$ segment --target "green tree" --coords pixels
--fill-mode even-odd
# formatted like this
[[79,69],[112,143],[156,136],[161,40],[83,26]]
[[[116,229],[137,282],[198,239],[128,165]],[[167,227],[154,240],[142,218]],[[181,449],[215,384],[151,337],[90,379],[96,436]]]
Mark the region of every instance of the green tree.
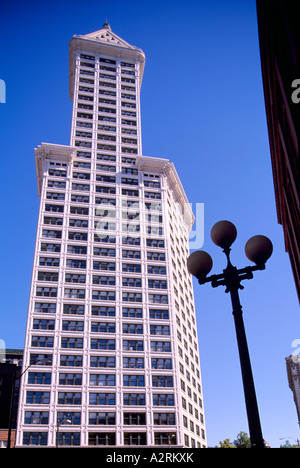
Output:
[[297,441],[294,441],[298,443],[293,445],[287,440],[286,440],[284,445],[280,445],[280,448],[300,448],[300,441],[297,438]]
[[218,443],[220,444],[214,448],[251,448],[251,442],[249,437],[247,433],[242,431],[238,433],[236,438],[232,443],[228,438],[223,440]]
[[249,437],[247,433],[243,431],[241,431],[237,436],[237,437],[233,442],[233,446],[234,444],[236,448],[251,448],[251,442]]
[[215,448],[236,448],[235,446],[231,444],[230,439],[225,439],[222,443],[222,441],[219,442],[219,446]]

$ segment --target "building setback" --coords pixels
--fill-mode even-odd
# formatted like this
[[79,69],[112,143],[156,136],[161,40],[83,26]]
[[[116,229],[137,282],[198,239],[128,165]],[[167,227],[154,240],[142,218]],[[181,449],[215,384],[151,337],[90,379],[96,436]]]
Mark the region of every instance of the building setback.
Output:
[[112,32],[109,24],[105,23],[102,29],[90,34],[73,37],[70,42],[70,95],[73,105],[70,146],[42,143],[35,151],[38,190],[40,205],[24,352],[24,369],[28,368],[23,377],[20,394],[16,446],[155,446],[206,447],[206,440],[196,320],[192,282],[186,268],[186,260],[189,254],[189,234],[194,218],[174,165],[166,159],[142,156],[140,94],[145,58],[143,51],[129,44]]

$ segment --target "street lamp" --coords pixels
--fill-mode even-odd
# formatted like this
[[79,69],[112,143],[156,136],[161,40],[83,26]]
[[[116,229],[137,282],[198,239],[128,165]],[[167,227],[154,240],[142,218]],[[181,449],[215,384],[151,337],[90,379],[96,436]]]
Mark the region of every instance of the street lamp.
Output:
[[60,426],[66,423],[70,424],[72,423],[71,419],[70,419],[65,416],[64,415],[62,419],[57,421],[56,439],[56,448],[58,448],[59,442],[59,430]]
[[245,246],[246,257],[256,265],[238,269],[231,264],[230,257],[231,246],[235,240],[237,235],[237,230],[233,223],[224,220],[215,224],[211,230],[211,237],[213,242],[218,246],[222,248],[227,258],[227,265],[222,274],[207,276],[211,270],[213,265],[213,261],[209,254],[203,251],[196,251],[191,254],[187,261],[188,271],[198,279],[199,284],[204,284],[210,282],[213,288],[221,285],[226,287],[225,293],[230,293],[240,360],[248,421],[252,448],[264,448],[264,442],[262,433],[253,378],[247,342],[242,314],[242,308],[239,298],[238,290],[245,287],[241,285],[241,281],[253,278],[253,271],[261,270],[265,269],[265,264],[272,254],[273,248],[271,241],[266,237],[261,235],[255,236],[249,239]]
[[33,362],[24,369],[22,373],[18,376],[16,374],[16,368],[14,371],[14,376],[10,379],[12,380],[11,393],[10,403],[9,416],[8,433],[7,448],[11,449],[11,442],[12,422],[12,418],[14,402],[15,384],[16,381],[21,379],[21,378],[29,369],[31,367],[34,365],[42,363],[47,365],[48,363],[52,364],[52,360],[48,358],[43,358],[45,359],[38,359]]

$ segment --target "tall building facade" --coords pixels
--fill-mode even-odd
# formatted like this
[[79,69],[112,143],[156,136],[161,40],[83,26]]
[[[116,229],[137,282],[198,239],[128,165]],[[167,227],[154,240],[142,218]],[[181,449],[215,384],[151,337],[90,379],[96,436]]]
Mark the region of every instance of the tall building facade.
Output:
[[295,404],[297,413],[299,428],[300,426],[300,358],[297,356],[291,355],[285,358],[286,360],[286,366],[289,386],[293,394]]
[[295,85],[299,77],[299,68],[298,59],[299,55],[298,24],[293,1],[279,0],[256,0],[262,76],[271,159],[278,223],[282,225],[284,237],[285,248],[289,256],[299,301],[300,303],[300,205],[299,134],[300,122],[299,103],[293,99],[293,94],[299,95]]
[[40,205],[24,352],[24,374],[21,386],[16,446],[157,446],[206,447],[206,439],[202,390],[192,280],[186,269],[186,260],[189,254],[189,234],[194,218],[174,165],[166,159],[142,156],[141,136],[140,91],[145,61],[143,51],[130,45],[111,31],[110,25],[106,22],[101,30],[82,36],[74,36],[70,42],[70,94],[73,104],[70,146],[42,143],[35,151],[38,190]]

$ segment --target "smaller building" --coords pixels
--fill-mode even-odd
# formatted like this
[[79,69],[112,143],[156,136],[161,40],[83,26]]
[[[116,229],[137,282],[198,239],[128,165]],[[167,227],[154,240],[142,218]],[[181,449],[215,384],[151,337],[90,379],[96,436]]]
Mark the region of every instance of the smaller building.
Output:
[[23,350],[13,349],[7,349],[5,353],[4,359],[1,360],[0,365],[0,443],[0,448],[6,448],[9,436],[9,430],[10,432],[10,446],[13,447],[15,443],[16,424],[18,407],[20,379],[22,370],[23,354]]
[[293,393],[295,403],[298,417],[298,423],[300,428],[300,358],[297,356],[291,355],[285,358],[286,362],[288,378],[289,386]]

